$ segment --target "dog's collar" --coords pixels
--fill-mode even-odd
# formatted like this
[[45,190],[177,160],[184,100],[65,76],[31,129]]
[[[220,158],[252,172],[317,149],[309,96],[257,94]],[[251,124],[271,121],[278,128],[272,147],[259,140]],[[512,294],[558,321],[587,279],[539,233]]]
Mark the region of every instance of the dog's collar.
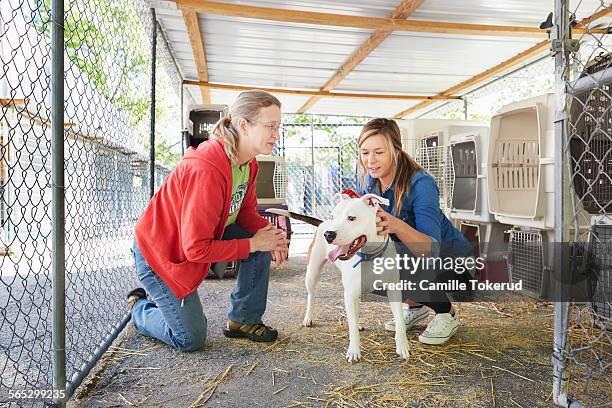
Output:
[[354,254],[360,258],[353,266],[353,268],[357,267],[361,263],[365,261],[371,261],[380,256],[385,252],[388,246],[390,240],[388,236],[384,243],[384,244],[375,249],[375,251],[371,253],[358,252]]

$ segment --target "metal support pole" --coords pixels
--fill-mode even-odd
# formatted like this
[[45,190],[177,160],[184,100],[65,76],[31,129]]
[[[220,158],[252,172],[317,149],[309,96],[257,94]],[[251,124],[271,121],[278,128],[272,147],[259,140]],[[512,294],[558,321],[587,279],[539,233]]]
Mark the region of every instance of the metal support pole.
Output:
[[311,211],[312,209],[311,216],[316,216],[315,209],[315,202],[316,204],[315,195],[316,188],[315,185],[315,169],[314,146],[314,128],[313,117],[314,116],[310,115],[311,140],[311,161],[312,165],[311,180],[312,184],[311,189]]
[[150,187],[150,197],[152,198],[155,192],[155,107],[156,59],[157,37],[157,26],[155,9],[151,7],[152,42],[151,47],[151,84],[150,107]]
[[63,0],[52,0],[51,11],[52,24],[51,41],[51,127],[52,135],[51,144],[52,166],[51,172],[52,186],[52,354],[53,376],[53,389],[59,391],[61,397],[53,401],[57,407],[65,407],[65,399],[61,394],[65,393],[66,385],[65,318],[65,207],[64,162],[64,4]]
[[67,395],[72,396],[85,377],[87,377],[96,364],[100,361],[105,353],[113,342],[126,326],[132,316],[129,314],[124,315],[120,322],[114,327],[108,337],[98,345],[98,346],[88,359],[72,377],[66,388],[67,390]]
[[467,96],[465,96],[461,99],[463,99],[464,115],[464,120],[468,121],[468,103]]
[[[555,79],[556,101],[555,136],[555,159],[554,163],[555,185],[555,205],[554,209],[555,227],[555,241],[551,250],[557,251],[554,256],[554,269],[556,275],[561,276],[561,270],[563,266],[563,242],[567,242],[567,229],[563,218],[564,208],[567,204],[564,200],[564,192],[566,187],[564,181],[564,162],[567,126],[566,101],[566,89],[569,55],[564,41],[569,38],[568,21],[568,0],[555,0],[555,24],[552,28],[551,39],[555,53]],[[568,376],[566,368],[567,361],[566,356],[569,310],[568,302],[556,302],[554,306],[554,330],[552,362],[553,370],[553,400],[555,404],[564,407],[571,406],[568,397]],[[563,292],[561,279],[554,279],[555,293],[559,295]]]
[[180,135],[181,141],[181,157],[184,156],[185,150],[185,142],[183,134],[185,128],[184,121],[184,86],[181,80],[180,91],[180,115],[181,131]]

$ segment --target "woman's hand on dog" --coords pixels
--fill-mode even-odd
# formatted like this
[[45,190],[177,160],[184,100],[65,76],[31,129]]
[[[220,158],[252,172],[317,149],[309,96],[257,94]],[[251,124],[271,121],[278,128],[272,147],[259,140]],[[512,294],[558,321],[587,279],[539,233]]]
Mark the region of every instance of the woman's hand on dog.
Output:
[[377,224],[376,224],[379,237],[380,236],[385,236],[389,234],[395,234],[403,227],[404,222],[383,210],[384,209],[379,208],[377,212]]

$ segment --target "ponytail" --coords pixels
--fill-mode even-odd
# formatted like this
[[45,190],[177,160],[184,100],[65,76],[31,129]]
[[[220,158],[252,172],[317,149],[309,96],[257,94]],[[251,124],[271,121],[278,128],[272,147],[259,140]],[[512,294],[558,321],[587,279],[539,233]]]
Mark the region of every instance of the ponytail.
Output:
[[241,135],[238,128],[239,119],[244,119],[248,122],[252,122],[256,120],[259,113],[260,109],[274,105],[280,108],[281,104],[277,98],[267,92],[258,90],[248,90],[240,93],[231,107],[227,116],[220,119],[214,126],[212,133],[213,138],[223,140],[225,152],[233,167],[239,165],[238,160],[238,152],[240,137]]

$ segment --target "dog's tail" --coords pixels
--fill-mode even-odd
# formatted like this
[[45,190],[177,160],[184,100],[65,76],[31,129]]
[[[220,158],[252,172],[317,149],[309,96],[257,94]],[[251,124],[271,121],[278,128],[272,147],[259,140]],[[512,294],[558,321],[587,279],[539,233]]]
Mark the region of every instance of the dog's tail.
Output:
[[305,222],[311,225],[316,226],[320,225],[323,221],[323,220],[289,211],[281,209],[274,208],[270,208],[266,210],[266,212],[278,215],[285,216]]

